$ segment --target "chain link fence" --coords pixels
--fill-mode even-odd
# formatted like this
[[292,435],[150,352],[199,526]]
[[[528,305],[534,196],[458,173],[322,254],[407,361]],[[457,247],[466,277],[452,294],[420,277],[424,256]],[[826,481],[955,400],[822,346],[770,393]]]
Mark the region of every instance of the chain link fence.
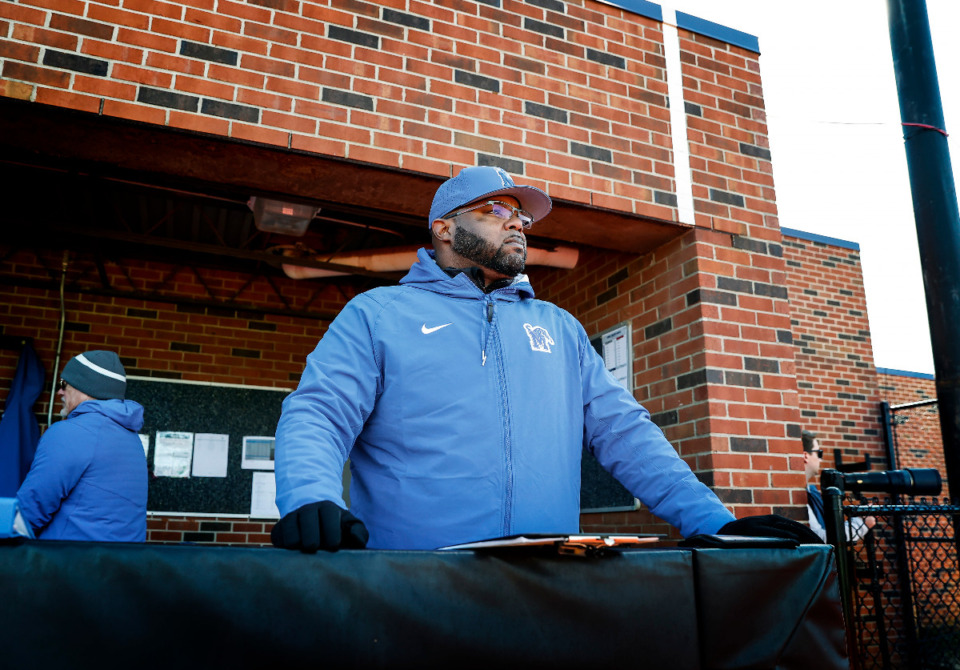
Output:
[[846,579],[841,579],[841,587],[849,601],[848,631],[852,666],[856,669],[960,670],[960,570],[956,530],[960,516],[960,506],[921,499],[905,503],[860,499],[858,503],[843,505],[844,523],[859,518],[873,517],[877,522],[861,541],[848,541],[841,535],[837,543],[838,556],[846,556]]

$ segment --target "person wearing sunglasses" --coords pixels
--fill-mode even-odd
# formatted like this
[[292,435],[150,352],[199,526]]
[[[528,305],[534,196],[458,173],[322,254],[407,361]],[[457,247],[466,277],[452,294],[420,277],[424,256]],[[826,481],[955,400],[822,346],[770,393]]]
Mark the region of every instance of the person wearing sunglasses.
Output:
[[[527,249],[526,231],[551,212],[551,198],[538,188],[518,184],[500,167],[467,167],[438,187],[427,218],[433,250],[419,249],[418,258],[399,285],[376,288],[352,299],[334,320],[308,359],[297,389],[284,400],[276,434],[277,504],[282,516],[270,533],[275,546],[307,552],[340,548],[425,549],[520,534],[541,533],[571,534],[579,532],[580,464],[584,444],[613,475],[658,516],[677,527],[684,536],[715,533],[800,536],[807,541],[820,542],[804,525],[781,517],[736,520],[709,488],[700,482],[632,395],[612,377],[579,321],[556,305],[536,299],[530,279],[524,274]],[[349,456],[351,467],[350,511],[342,497],[342,469]]]
[[[817,478],[821,468],[824,451],[820,446],[817,434],[804,429],[801,434],[805,472],[807,484],[807,505],[810,528],[825,542],[826,536],[823,497],[817,486]],[[872,516],[856,517],[846,522],[846,531],[847,541],[851,542],[862,539],[876,524],[876,518]]]
[[20,514],[40,540],[57,540],[144,542],[146,537],[147,467],[143,446],[137,433],[142,427],[144,408],[139,403],[125,398],[126,386],[125,371],[117,354],[111,351],[96,350],[78,354],[64,366],[56,393],[62,404],[61,416],[65,419],[50,426],[39,441],[32,465],[16,496]]

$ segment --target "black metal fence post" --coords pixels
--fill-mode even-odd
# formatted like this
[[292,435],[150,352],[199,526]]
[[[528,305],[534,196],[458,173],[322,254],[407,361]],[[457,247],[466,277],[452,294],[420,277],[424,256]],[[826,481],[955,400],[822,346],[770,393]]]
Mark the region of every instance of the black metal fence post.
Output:
[[960,500],[960,339],[955,334],[960,318],[960,215],[952,170],[925,0],[888,0],[889,31],[904,135],[906,153],[931,335],[947,479],[953,504]]
[[824,502],[824,525],[827,543],[833,546],[836,561],[840,594],[845,627],[848,655],[851,660],[853,670],[860,670],[857,651],[857,631],[852,598],[852,586],[853,582],[845,538],[842,505],[843,489],[842,476],[835,470],[827,469],[821,475],[821,490]]

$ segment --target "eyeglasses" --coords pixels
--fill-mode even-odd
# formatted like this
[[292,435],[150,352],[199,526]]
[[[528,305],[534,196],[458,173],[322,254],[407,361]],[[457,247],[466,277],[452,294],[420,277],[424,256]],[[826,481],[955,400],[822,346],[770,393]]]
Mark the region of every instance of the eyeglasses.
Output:
[[823,457],[824,450],[822,449],[813,449],[815,450],[811,450],[807,453],[815,454],[820,458],[822,459]]
[[445,218],[449,218],[472,211],[487,207],[491,208],[489,212],[481,212],[484,214],[490,214],[504,221],[508,221],[515,217],[519,219],[523,228],[528,228],[532,225],[534,221],[531,215],[524,210],[520,209],[499,201],[487,201],[459,211],[451,213]]
[[60,379],[57,384],[57,386],[58,390],[63,391],[66,389],[67,383],[62,379]]

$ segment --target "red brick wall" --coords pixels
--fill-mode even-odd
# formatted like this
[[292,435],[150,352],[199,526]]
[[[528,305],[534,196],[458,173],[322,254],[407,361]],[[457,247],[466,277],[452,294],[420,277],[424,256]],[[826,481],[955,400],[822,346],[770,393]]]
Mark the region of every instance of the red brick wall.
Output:
[[0,95],[128,119],[449,177],[452,166],[475,164],[481,156],[494,157],[559,198],[670,219],[676,218],[664,198],[672,192],[672,169],[660,24],[601,2],[525,2],[505,0],[501,3],[314,2],[303,0],[252,0],[248,2],[125,2],[122,6],[82,0],[20,1],[0,4]]
[[[691,467],[739,515],[777,513],[802,519],[803,473],[796,456],[799,427],[793,356],[780,245],[696,229],[680,240],[639,259],[604,251],[584,254],[576,271],[536,271],[532,278],[538,295],[570,310],[592,335],[625,320],[632,324],[635,394]],[[585,530],[670,532],[669,528],[642,512],[590,514],[583,519]]]
[[[281,276],[251,278],[234,272],[125,260],[103,264],[108,281],[118,295],[100,295],[102,287],[97,267],[91,255],[73,255],[68,263],[65,287],[66,325],[60,365],[85,349],[105,347],[117,350],[129,374],[189,380],[289,388],[297,382],[305,358],[325,330],[326,322],[277,314],[282,303],[274,287],[278,288],[292,312],[305,305],[314,312],[334,315],[357,289],[357,283],[299,283]],[[50,253],[0,248],[5,258],[1,273],[8,280],[0,284],[0,314],[5,335],[33,337],[34,347],[52,375],[60,320],[59,288],[61,256]],[[0,376],[0,393],[5,397],[12,374]],[[7,350],[4,360],[15,367],[16,354]],[[38,400],[38,410],[46,412],[47,393]],[[225,302],[225,296],[233,296],[233,303]],[[147,294],[153,299],[134,297]]]
[[[946,479],[946,470],[938,405],[934,403],[913,407],[896,407],[937,399],[935,380],[929,375],[897,371],[881,370],[877,373],[881,399],[889,403],[892,410],[895,451],[898,468],[933,468],[939,471],[942,478]],[[949,497],[949,487],[945,485],[941,497]]]
[[204,516],[204,517],[157,514],[148,517],[147,532],[147,541],[151,543],[163,543],[176,544],[183,543],[244,546],[256,545],[261,546],[270,545],[270,531],[274,524],[274,520],[249,519],[232,516]]
[[900,405],[937,399],[935,380],[932,375],[888,370],[881,367],[878,371],[878,386],[881,399],[893,405]]
[[[859,251],[857,244],[786,229],[783,240],[796,352],[797,378],[803,427],[817,433],[825,450],[824,467],[835,467],[834,449],[840,449],[844,463],[861,462],[870,454],[873,470],[889,469],[880,408],[881,401],[897,406],[936,398],[935,381],[928,375],[875,368],[874,364]],[[946,477],[937,405],[894,410],[893,430],[897,452],[896,467],[935,468]]]
[[[835,466],[834,449],[840,449],[844,463],[861,462],[868,453],[878,469],[885,469],[886,463],[879,406],[881,400],[873,355],[858,245],[793,231],[785,231],[783,244],[788,273],[787,279],[796,356],[797,379],[803,428],[816,432],[825,451],[823,468]],[[795,449],[802,450],[798,441]]]
[[[735,510],[752,512],[785,511],[797,486],[796,473],[787,473],[792,430],[796,428],[795,392],[790,389],[791,351],[782,341],[784,330],[756,325],[767,319],[785,328],[783,298],[757,298],[775,286],[697,271],[700,257],[734,254],[726,264],[707,264],[711,270],[756,275],[748,263],[753,255],[761,266],[769,262],[768,256],[734,250],[734,237],[694,230],[684,238],[644,258],[598,250],[583,249],[583,262],[573,272],[535,267],[530,272],[541,297],[552,300],[574,313],[592,334],[625,320],[633,324],[636,396],[644,403],[686,460]],[[256,280],[236,301],[249,309],[237,310],[95,294],[100,282],[91,258],[73,256],[67,268],[66,327],[62,361],[88,348],[116,349],[130,374],[291,388],[299,378],[304,358],[324,331],[324,323],[254,311],[276,307],[271,290]],[[0,283],[4,335],[33,336],[39,356],[50,368],[54,359],[59,311],[56,272],[60,257],[6,249],[10,283]],[[249,278],[203,268],[174,274],[173,266],[141,263],[136,273],[107,262],[105,270],[118,290],[155,290],[159,277],[173,277],[156,296],[169,300],[198,300],[209,289],[247,285]],[[355,284],[300,283],[273,278],[287,300],[295,308],[309,300],[333,312],[359,287]],[[667,527],[644,512],[585,518],[585,528],[669,532]],[[171,526],[151,519],[151,540],[169,540],[174,532],[206,532],[193,521]],[[10,355],[2,379],[8,384],[17,360]],[[45,416],[48,396],[45,392],[36,409]],[[226,517],[217,524],[234,524]]]
[[[328,324],[319,320],[257,312],[277,309],[276,285],[293,310],[304,308],[336,314],[359,283],[300,283],[281,277],[253,280],[238,273],[141,262],[103,263],[110,285],[121,291],[155,292],[154,300],[97,295],[102,286],[92,257],[72,255],[67,267],[65,294],[66,324],[60,365],[84,350],[103,348],[116,350],[130,375],[283,388],[292,388],[298,382],[306,355],[313,349]],[[61,255],[0,247],[0,256],[5,259],[0,272],[0,333],[15,337],[30,337],[47,371],[48,386],[53,374],[60,314],[58,289]],[[228,517],[175,517],[160,515],[148,519],[148,541],[229,544],[268,544],[271,521]],[[0,401],[6,398],[17,363],[18,351],[0,349]],[[45,426],[50,394],[45,390],[35,406],[42,430]],[[235,296],[235,303],[247,309],[232,309],[211,304],[225,295]],[[60,407],[55,403],[54,420]]]
[[[0,4],[0,95],[395,168],[446,176],[467,164],[496,163],[557,198],[669,221],[678,219],[662,28],[656,21],[592,0],[573,2],[384,3],[253,0],[247,3],[126,3],[120,7],[83,0],[20,1]],[[772,512],[802,516],[802,470],[794,450],[800,427],[784,257],[780,243],[757,53],[683,30],[679,32],[696,228],[645,256],[587,249],[575,271],[544,271],[535,284],[542,295],[568,308],[592,333],[624,320],[633,324],[636,394],[656,416],[682,455],[739,515]],[[72,265],[65,357],[94,345],[116,347],[134,370],[155,374],[180,373],[183,378],[285,386],[298,376],[302,358],[322,332],[322,324],[273,313],[257,317],[184,305],[212,288],[239,289],[247,278],[213,274],[200,281],[185,271],[169,289],[172,303],[95,294],[96,269],[87,258]],[[58,278],[59,257],[17,260],[46,288],[4,286],[6,334],[33,334],[45,360],[52,360],[59,304],[49,284]],[[289,304],[336,310],[358,285],[283,281],[279,289]],[[661,527],[638,513],[597,520],[610,529]],[[151,266],[129,280],[139,288],[154,288],[170,270]],[[241,297],[252,305],[273,301],[272,286],[256,283]]]
[[780,243],[765,112],[759,66],[755,54],[708,37],[680,31],[681,58],[684,80],[684,96],[693,182],[695,223],[699,226],[767,242]]

